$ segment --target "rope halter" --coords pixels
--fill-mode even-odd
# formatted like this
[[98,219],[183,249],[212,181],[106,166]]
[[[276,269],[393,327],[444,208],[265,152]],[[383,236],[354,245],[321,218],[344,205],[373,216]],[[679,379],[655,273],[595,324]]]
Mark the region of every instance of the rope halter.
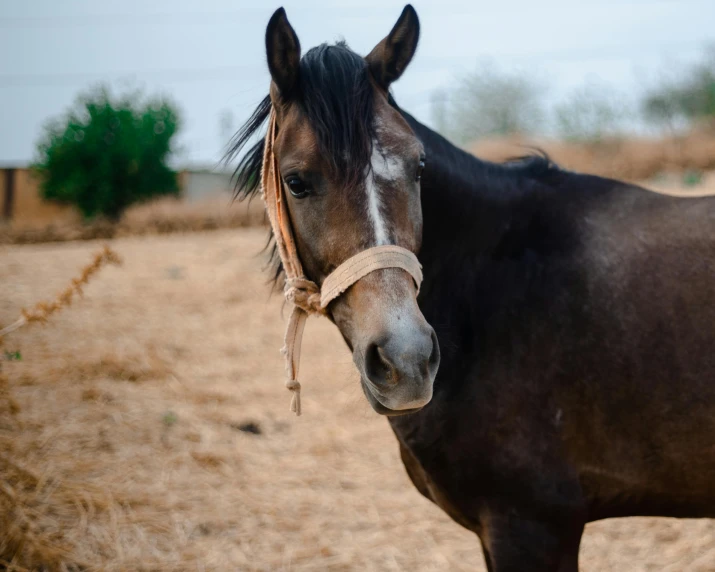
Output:
[[290,410],[301,415],[300,385],[298,378],[302,337],[306,319],[309,314],[327,315],[327,305],[368,273],[387,268],[400,268],[406,271],[413,277],[418,291],[422,281],[422,270],[418,259],[410,250],[394,245],[378,246],[362,251],[339,265],[323,282],[322,289],[315,283],[305,277],[296,247],[274,147],[276,134],[276,115],[272,108],[265,140],[261,177],[262,196],[276,243],[279,256],[286,276],[284,292],[285,299],[293,306],[281,352],[285,356],[287,377],[286,386],[293,394]]

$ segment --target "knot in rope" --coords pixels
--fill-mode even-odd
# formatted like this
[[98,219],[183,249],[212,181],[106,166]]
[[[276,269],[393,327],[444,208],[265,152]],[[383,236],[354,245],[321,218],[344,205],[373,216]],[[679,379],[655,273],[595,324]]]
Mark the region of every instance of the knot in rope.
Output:
[[287,389],[291,391],[293,395],[291,402],[290,409],[293,412],[297,415],[301,415],[301,401],[300,396],[301,384],[297,380],[293,379],[288,379],[285,384]]
[[321,305],[321,292],[319,287],[313,282],[302,276],[297,278],[287,278],[285,283],[284,294],[286,300],[299,308],[308,314],[319,314],[326,315],[326,310]]

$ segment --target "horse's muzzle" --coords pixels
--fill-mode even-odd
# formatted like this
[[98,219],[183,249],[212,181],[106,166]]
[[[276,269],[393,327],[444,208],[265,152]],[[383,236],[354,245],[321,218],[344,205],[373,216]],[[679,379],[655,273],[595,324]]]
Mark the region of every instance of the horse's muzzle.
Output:
[[406,413],[416,411],[425,406],[432,399],[433,383],[440,363],[440,353],[437,338],[433,329],[423,319],[421,324],[413,323],[375,338],[354,356],[357,365],[362,374],[362,381],[366,395],[376,412],[387,415]]

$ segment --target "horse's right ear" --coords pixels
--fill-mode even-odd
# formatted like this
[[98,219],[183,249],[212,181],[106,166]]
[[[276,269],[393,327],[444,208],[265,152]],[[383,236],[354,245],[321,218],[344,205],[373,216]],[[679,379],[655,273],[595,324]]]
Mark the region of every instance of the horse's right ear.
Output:
[[282,98],[287,98],[296,86],[298,81],[301,50],[298,38],[287,18],[285,10],[281,7],[274,13],[269,21],[266,32],[266,51],[269,70],[273,80],[277,87]]
[[375,80],[383,89],[388,90],[391,83],[395,81],[400,77],[411,60],[416,50],[419,37],[420,28],[418,16],[414,8],[408,4],[404,9],[397,22],[391,31],[370,53],[366,58],[371,73]]

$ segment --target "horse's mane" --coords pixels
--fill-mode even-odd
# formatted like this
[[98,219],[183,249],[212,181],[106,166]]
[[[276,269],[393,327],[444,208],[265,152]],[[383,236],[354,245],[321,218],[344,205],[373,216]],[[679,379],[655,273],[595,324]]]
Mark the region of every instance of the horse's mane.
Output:
[[[369,163],[374,135],[373,93],[369,81],[367,62],[341,41],[334,45],[323,44],[308,51],[300,61],[299,85],[296,93],[297,101],[315,133],[321,155],[329,161],[332,173],[340,185],[354,186],[361,180]],[[260,192],[260,175],[264,145],[262,129],[271,111],[271,97],[266,96],[233,138],[223,161],[228,163],[241,155],[233,176],[235,184],[235,196],[238,200],[251,199]],[[267,248],[271,250],[271,264],[274,280],[279,280],[282,271],[271,235]],[[259,135],[260,139],[242,154],[247,145]]]

